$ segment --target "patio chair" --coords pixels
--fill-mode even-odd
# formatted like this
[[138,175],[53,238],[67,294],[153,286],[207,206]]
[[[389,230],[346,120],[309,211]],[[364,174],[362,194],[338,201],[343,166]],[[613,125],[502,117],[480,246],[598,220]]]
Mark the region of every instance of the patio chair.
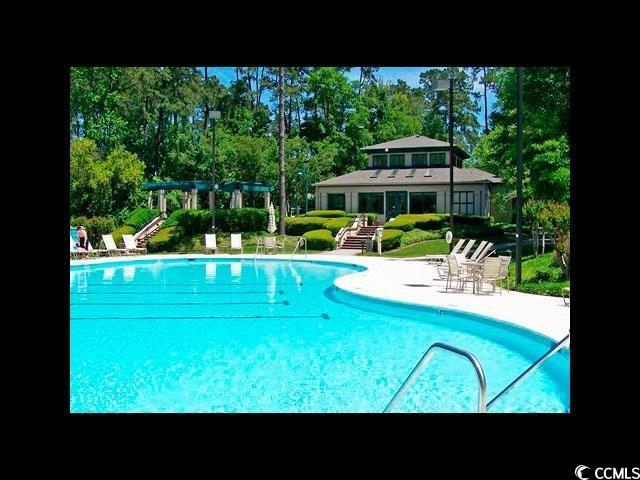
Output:
[[278,242],[276,237],[264,237],[261,246],[265,252],[270,251],[277,255],[277,249],[280,248],[283,252],[284,248],[284,244],[282,242]]
[[509,267],[511,260],[511,256],[497,256],[501,260],[501,264],[500,281],[502,287],[502,283],[506,278],[508,293],[510,290]]
[[[473,280],[473,276],[467,274],[459,267],[457,259],[455,255],[447,255],[446,258],[448,265],[447,276],[447,280],[445,288],[446,293],[451,285],[452,280],[457,279],[457,289],[463,290],[466,283]],[[462,288],[459,286],[462,285]]]
[[216,234],[205,234],[205,250],[208,254],[210,251],[214,251],[217,255],[219,249],[223,248],[218,246],[217,245],[217,241]]
[[[565,305],[570,305],[570,287],[563,287],[562,290],[562,295],[563,301]],[[568,302],[566,296],[569,296],[569,300]]]
[[138,247],[132,235],[130,234],[123,234],[122,236],[123,242],[124,240],[125,247],[130,253],[139,254],[147,254],[147,249],[145,248]]
[[[446,258],[446,254],[436,254],[432,255],[426,255],[424,259],[428,262],[436,262],[445,263]],[[464,243],[466,239],[459,239],[453,249],[452,248],[451,254],[456,254]]]
[[[495,292],[497,282],[501,277],[501,269],[502,261],[496,257],[486,258],[481,268],[475,276],[474,285],[474,291],[476,283],[478,286],[477,293],[482,293],[482,287],[484,283],[489,283],[493,287],[492,291]],[[502,286],[500,286],[500,295],[502,292]]]
[[244,254],[243,249],[241,237],[241,234],[231,234],[231,242],[230,251],[236,250],[240,250],[241,254]]
[[107,235],[103,234],[102,239],[106,248],[106,252],[108,255],[117,254],[122,254],[126,255],[130,254],[127,249],[122,249],[117,247],[113,238],[112,235],[108,234]]

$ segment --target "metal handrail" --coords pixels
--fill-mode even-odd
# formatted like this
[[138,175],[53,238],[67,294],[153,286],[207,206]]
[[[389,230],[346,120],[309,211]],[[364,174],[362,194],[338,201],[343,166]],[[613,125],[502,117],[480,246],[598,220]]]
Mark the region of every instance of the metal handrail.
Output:
[[445,350],[460,356],[468,360],[474,368],[478,379],[479,388],[478,403],[478,412],[485,413],[487,408],[486,401],[486,381],[484,371],[478,359],[471,353],[443,343],[437,342],[430,346],[411,372],[402,385],[385,408],[383,413],[389,413],[393,409],[422,372],[437,349]]
[[297,242],[291,255],[290,260],[292,260],[294,255],[298,249],[300,245],[301,242],[305,243],[304,244],[304,248],[305,252],[304,254],[306,259],[307,255],[307,239],[304,237],[299,237],[298,241]]
[[564,338],[557,343],[547,352],[532,364],[513,381],[492,399],[487,404],[486,409],[490,408],[493,403],[500,397],[504,395],[525,378],[536,370],[543,363],[560,350],[570,337],[570,332]]

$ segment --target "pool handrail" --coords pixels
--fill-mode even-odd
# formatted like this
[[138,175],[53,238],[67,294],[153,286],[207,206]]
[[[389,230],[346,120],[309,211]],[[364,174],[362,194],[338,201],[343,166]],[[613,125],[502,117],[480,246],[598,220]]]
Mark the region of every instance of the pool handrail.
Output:
[[504,395],[538,368],[547,360],[561,349],[565,343],[570,339],[570,331],[565,337],[558,342],[548,351],[532,364],[507,386],[492,399],[487,404],[486,409],[490,408],[498,398]]
[[436,342],[430,346],[389,402],[382,413],[390,413],[407,391],[413,384],[422,372],[437,350],[445,350],[467,359],[473,366],[477,376],[478,382],[478,413],[485,413],[487,408],[486,399],[486,379],[483,368],[477,358],[469,352],[440,342]]
[[290,260],[292,260],[294,255],[299,248],[300,247],[300,243],[303,242],[304,243],[305,259],[307,256],[307,239],[304,237],[299,237],[298,241],[297,241],[293,251],[291,255]]

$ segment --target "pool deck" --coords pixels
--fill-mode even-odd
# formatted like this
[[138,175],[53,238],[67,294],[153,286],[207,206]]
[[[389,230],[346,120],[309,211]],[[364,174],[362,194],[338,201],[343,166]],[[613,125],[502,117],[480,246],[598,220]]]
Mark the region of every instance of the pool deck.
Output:
[[[365,266],[367,270],[343,276],[335,280],[335,286],[351,293],[400,302],[459,310],[486,316],[511,323],[535,331],[555,340],[561,340],[570,330],[570,306],[565,306],[562,297],[543,296],[503,290],[501,295],[498,287],[493,294],[489,286],[485,286],[485,293],[478,295],[472,294],[470,285],[465,292],[453,291],[445,292],[445,282],[438,279],[435,267],[423,261],[365,256],[349,256],[343,257],[334,255],[310,254],[305,259],[321,262],[340,262]],[[254,255],[231,255],[170,254],[166,255],[155,255],[104,257],[86,260],[71,260],[71,265],[96,264],[107,262],[136,260],[140,259],[205,258],[254,260]],[[261,255],[257,258],[291,260],[291,255]],[[305,260],[304,255],[296,255],[294,260]]]

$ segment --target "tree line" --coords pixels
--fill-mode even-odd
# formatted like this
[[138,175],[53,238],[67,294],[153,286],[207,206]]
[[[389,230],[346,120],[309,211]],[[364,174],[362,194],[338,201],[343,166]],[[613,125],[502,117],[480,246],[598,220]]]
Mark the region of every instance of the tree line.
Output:
[[[400,80],[383,82],[376,67],[357,67],[357,80],[349,80],[347,67],[283,67],[235,67],[235,80],[225,85],[205,68],[187,67],[72,67],[71,72],[70,111],[72,214],[113,215],[145,202],[138,185],[145,180],[203,180],[210,178],[212,132],[207,118],[210,110],[222,112],[216,127],[217,177],[220,181],[262,182],[273,186],[279,195],[279,131],[283,122],[286,198],[289,205],[303,204],[304,177],[297,172],[308,172],[309,183],[363,168],[367,163],[361,147],[419,133],[446,142],[448,91],[434,91],[436,81],[450,77],[455,78],[454,113],[456,142],[473,156],[466,163],[499,175],[507,181],[504,196],[507,202],[514,189],[515,75],[513,67],[431,68],[421,73],[418,87]],[[569,188],[568,132],[569,122],[569,69],[554,67],[550,68],[526,68],[524,90],[525,197],[567,201]],[[478,118],[490,92],[497,98],[493,110]]]

